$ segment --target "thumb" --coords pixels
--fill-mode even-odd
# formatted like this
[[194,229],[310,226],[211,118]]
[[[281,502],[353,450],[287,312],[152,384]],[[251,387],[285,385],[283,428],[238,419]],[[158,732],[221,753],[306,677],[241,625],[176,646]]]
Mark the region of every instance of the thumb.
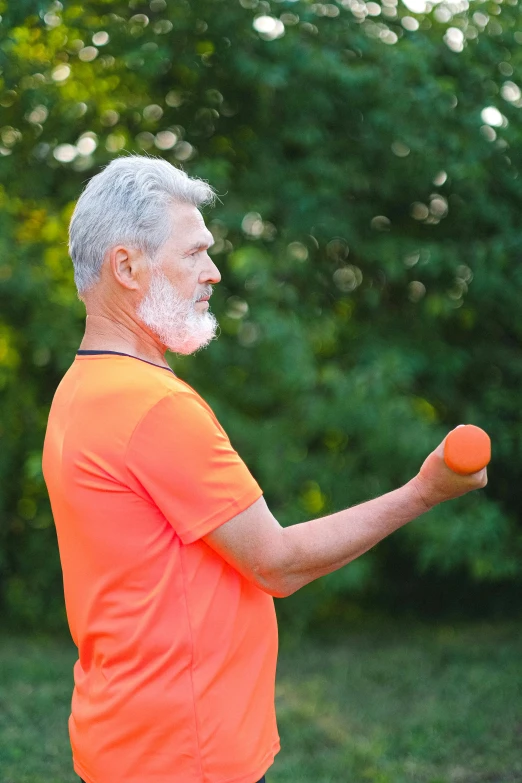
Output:
[[[434,452],[440,457],[443,458],[444,456],[445,446],[446,440],[448,436],[451,433],[448,433],[441,443]],[[450,431],[451,432],[452,432],[459,428],[467,426],[463,424],[462,424],[455,426],[454,430]]]
[[457,430],[461,427],[465,427],[465,424],[457,424],[457,426],[450,430],[444,439],[435,450],[435,454],[442,459],[444,459],[444,451],[446,444],[446,440],[449,435]]

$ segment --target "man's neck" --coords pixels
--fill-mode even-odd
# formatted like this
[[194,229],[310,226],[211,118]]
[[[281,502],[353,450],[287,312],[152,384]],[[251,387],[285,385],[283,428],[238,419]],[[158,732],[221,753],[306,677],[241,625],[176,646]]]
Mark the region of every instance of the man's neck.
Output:
[[142,341],[135,333],[122,334],[116,323],[114,333],[110,321],[102,317],[92,316],[87,316],[85,334],[78,349],[83,350],[112,351],[128,354],[165,367],[170,368],[164,357],[164,351],[150,338]]

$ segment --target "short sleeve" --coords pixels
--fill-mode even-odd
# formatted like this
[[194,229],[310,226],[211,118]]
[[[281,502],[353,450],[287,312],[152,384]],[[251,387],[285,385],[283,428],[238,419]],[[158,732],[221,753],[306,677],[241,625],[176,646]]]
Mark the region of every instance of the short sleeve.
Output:
[[170,523],[184,544],[192,543],[246,509],[262,495],[262,490],[230,442],[211,409],[196,393],[177,391],[165,396],[149,410],[134,430],[126,451],[126,466]]

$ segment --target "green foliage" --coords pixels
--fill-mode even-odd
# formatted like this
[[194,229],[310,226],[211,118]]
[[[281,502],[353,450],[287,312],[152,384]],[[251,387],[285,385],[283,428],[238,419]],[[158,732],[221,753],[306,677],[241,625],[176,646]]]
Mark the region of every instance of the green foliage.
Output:
[[[486,491],[437,508],[350,566],[315,583],[292,602],[292,612],[306,624],[329,598],[385,593],[397,579],[457,572],[467,581],[520,583],[522,555],[517,484],[521,429],[517,393],[522,380],[519,346],[522,338],[519,210],[522,188],[520,72],[522,68],[521,12],[516,2],[442,5],[420,14],[388,4],[244,1],[100,0],[80,4],[0,2],[0,250],[0,438],[0,591],[4,614],[26,624],[63,624],[60,570],[52,517],[41,473],[40,454],[50,401],[81,340],[84,310],[76,296],[67,248],[67,223],[85,181],[116,155],[132,150],[161,156],[212,183],[222,199],[207,219],[216,241],[213,253],[223,275],[212,301],[222,329],[220,339],[194,358],[172,357],[172,366],[208,400],[264,490],[271,509],[285,525],[362,502],[407,482],[451,427],[465,421],[484,427],[492,436],[494,458]],[[402,574],[394,567],[399,552]]]

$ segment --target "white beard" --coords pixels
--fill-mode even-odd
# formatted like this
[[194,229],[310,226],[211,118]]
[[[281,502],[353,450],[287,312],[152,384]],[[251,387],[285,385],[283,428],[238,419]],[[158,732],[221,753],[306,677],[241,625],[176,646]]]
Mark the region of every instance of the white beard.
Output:
[[[196,301],[183,298],[161,270],[154,270],[148,292],[142,300],[137,310],[137,315],[143,322],[160,340],[173,353],[189,355],[206,346],[215,338],[218,325],[216,318],[209,310],[198,312],[195,306]],[[207,291],[205,295],[211,292]]]

